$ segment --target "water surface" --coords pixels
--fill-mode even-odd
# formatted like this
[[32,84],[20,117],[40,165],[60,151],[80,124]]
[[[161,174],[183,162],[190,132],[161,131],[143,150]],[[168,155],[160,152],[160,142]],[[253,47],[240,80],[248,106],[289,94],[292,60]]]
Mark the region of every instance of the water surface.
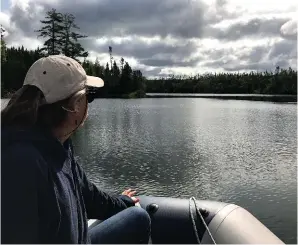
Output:
[[188,198],[192,196],[203,199],[210,199],[235,203],[246,208],[257,217],[285,242],[290,243],[296,243],[297,194],[296,159],[297,146],[296,135],[296,104],[279,104],[264,102],[204,99],[178,98],[165,98],[163,99],[140,99],[132,100],[110,99],[98,99],[92,105],[89,111],[89,118],[84,127],[77,134],[74,140],[76,151],[79,159],[91,179],[100,187],[112,192],[119,192],[129,187],[136,188],[140,194]]
[[296,104],[280,104],[265,102],[207,99],[203,98],[174,98],[146,99],[133,100],[111,99],[97,99],[91,106],[88,120],[85,125],[74,137],[74,142],[77,158],[92,181],[99,187],[117,194],[129,187],[136,188],[139,194],[187,198],[194,196],[199,199],[210,199],[234,203],[246,208],[286,243],[297,243],[297,167],[296,159],[297,147]]

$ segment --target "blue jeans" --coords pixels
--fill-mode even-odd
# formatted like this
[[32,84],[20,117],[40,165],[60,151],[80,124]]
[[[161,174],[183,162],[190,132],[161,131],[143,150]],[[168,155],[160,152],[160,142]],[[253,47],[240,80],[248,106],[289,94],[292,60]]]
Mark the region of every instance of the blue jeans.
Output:
[[91,244],[120,244],[124,243],[131,244],[148,244],[149,239],[151,231],[151,220],[149,214],[143,209],[139,207],[131,207],[122,211],[99,224],[89,230],[89,234],[91,239]]

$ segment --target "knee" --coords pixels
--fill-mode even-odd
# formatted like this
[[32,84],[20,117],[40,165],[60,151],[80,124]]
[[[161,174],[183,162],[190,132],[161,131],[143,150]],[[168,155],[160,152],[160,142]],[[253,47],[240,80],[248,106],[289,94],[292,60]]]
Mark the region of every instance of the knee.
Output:
[[131,214],[129,215],[137,225],[143,228],[144,228],[148,229],[151,225],[151,219],[147,211],[140,207],[129,207],[127,211]]
[[124,212],[126,212],[126,223],[129,229],[134,235],[138,242],[136,243],[140,244],[145,243],[143,244],[148,244],[149,239],[151,232],[151,219],[147,211],[140,207],[134,206],[136,207],[131,207],[127,208]]

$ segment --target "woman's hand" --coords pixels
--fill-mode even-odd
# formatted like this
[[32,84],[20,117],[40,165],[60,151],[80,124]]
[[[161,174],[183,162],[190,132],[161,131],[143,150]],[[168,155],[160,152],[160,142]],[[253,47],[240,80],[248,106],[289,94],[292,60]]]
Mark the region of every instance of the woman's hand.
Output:
[[126,190],[121,194],[124,195],[129,196],[134,202],[135,204],[139,202],[139,199],[133,196],[136,194],[136,191],[130,190],[132,189],[128,189]]

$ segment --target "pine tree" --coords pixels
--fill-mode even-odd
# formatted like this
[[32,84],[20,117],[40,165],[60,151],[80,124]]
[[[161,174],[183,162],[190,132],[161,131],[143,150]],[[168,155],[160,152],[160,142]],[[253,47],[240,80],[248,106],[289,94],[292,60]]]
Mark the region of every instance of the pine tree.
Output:
[[112,72],[113,76],[119,78],[120,74],[120,71],[117,65],[116,61],[113,62]]
[[110,45],[109,47],[110,61],[111,68],[112,70],[113,62],[112,49],[112,48]]
[[98,59],[97,57],[94,64],[94,70],[95,74],[94,74],[95,76],[103,78],[104,77],[103,70],[104,70],[102,66],[101,67]]
[[105,83],[104,87],[102,88],[104,89],[100,89],[102,94],[106,94],[107,96],[111,91],[110,85],[111,87],[110,78],[111,80],[111,75],[108,62],[107,62],[106,66],[104,67],[106,68],[102,67],[103,71],[103,79]]
[[71,44],[70,56],[68,56],[77,60],[78,57],[84,57],[84,58],[88,57],[89,53],[86,51],[84,49],[80,43],[75,43]]
[[132,75],[132,70],[127,61],[124,66],[123,71],[121,75],[120,82],[120,89],[121,93],[126,94],[133,92]]
[[137,70],[133,71],[133,80],[132,78],[133,82],[133,91],[141,91],[139,90],[144,91],[145,89],[145,84],[144,80],[145,80],[143,76],[141,71],[140,70]]
[[70,34],[71,26],[72,26],[74,17],[72,15],[68,14],[64,14],[63,17],[63,25],[62,42],[63,42],[62,53],[67,56],[70,56],[71,36],[71,32]]
[[117,94],[117,91],[119,91],[120,72],[120,70],[118,66],[117,65],[116,61],[114,60],[111,72],[111,83],[110,85],[113,91],[115,91]]
[[1,25],[1,64],[3,64],[6,60],[6,44],[4,40],[4,36],[5,30]]
[[108,61],[104,70],[104,80],[106,81],[110,80],[111,74],[109,67]]
[[120,62],[121,64],[121,74],[123,72],[124,64],[124,58],[122,57]]
[[34,31],[39,33],[38,37],[42,37],[46,39],[44,43],[44,47],[39,51],[46,51],[46,54],[49,55],[60,54],[62,49],[62,40],[63,28],[62,24],[63,18],[62,14],[57,12],[56,9],[49,10],[46,14],[45,20],[41,20],[40,22],[45,25],[39,30]]
[[85,70],[87,75],[92,75],[90,76],[94,75],[93,66],[93,65],[89,60],[85,60],[82,65],[84,69]]
[[64,13],[63,18],[62,43],[63,43],[62,53],[67,56],[71,57],[75,59],[78,57],[82,57],[86,58],[88,56],[88,52],[86,52],[78,40],[82,38],[86,38],[88,36],[76,33],[74,30],[75,29],[79,30],[80,29],[75,23],[75,17],[71,14],[65,14]]
[[[4,29],[1,24],[1,69],[3,69],[3,66],[5,70],[6,66],[5,68],[6,59],[6,46],[5,42],[3,38],[4,38],[5,29]],[[2,72],[1,77],[2,77],[1,82],[1,93],[4,94],[5,87],[3,86],[5,85],[3,81],[3,77]]]

